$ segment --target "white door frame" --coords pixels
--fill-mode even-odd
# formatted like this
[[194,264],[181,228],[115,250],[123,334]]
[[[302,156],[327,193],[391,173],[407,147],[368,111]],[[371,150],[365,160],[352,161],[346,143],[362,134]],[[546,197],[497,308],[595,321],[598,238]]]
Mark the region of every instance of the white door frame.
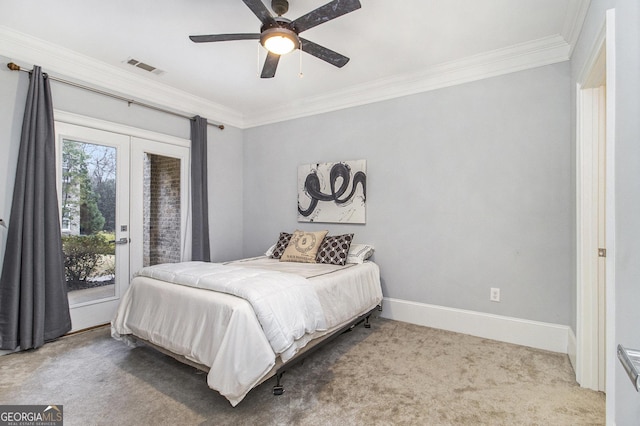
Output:
[[[583,387],[607,391],[607,409],[614,398],[615,339],[614,307],[615,301],[615,99],[615,13],[610,9],[601,31],[597,37],[584,68],[577,81],[576,94],[577,106],[576,127],[576,176],[577,250],[576,263],[577,291],[576,352],[575,361],[576,379]],[[598,248],[597,215],[597,170],[599,158],[597,146],[603,136],[601,126],[604,120],[606,128],[606,218],[605,222],[606,244],[606,289],[604,307],[606,322],[605,353],[606,363],[602,364],[602,343],[597,345],[602,331],[602,323],[599,319],[598,311],[603,300],[596,287],[598,270],[596,254]],[[606,86],[606,112],[602,107],[602,91],[597,89],[604,81]],[[602,365],[606,373],[606,382],[602,383]]]
[[606,365],[606,424],[615,424],[615,369],[617,361],[616,349],[615,316],[615,290],[616,286],[615,275],[615,257],[616,253],[615,234],[616,229],[615,224],[616,211],[615,194],[615,178],[616,92],[616,43],[615,8],[606,11],[606,70],[607,98],[606,136],[607,140],[606,189],[607,194],[606,207],[607,211],[606,242],[608,249],[608,254],[606,260],[606,280],[607,284],[606,291],[606,346],[605,351],[607,360]]

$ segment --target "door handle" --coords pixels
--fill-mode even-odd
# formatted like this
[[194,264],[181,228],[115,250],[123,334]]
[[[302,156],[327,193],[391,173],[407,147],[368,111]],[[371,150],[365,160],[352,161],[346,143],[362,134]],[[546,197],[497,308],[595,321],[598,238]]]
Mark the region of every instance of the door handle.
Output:
[[109,241],[109,243],[113,243],[117,245],[121,245],[128,244],[130,241],[130,239],[125,237],[123,237],[118,240],[113,240]]

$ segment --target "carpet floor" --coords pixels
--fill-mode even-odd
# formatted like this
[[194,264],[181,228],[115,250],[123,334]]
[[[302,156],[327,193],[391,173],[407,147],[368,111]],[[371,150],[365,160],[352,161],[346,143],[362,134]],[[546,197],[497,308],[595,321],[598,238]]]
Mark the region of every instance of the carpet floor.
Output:
[[106,327],[62,338],[39,349],[0,357],[0,404],[63,404],[65,425],[405,425],[605,425],[605,397],[603,393],[580,388],[576,382],[567,355],[529,348],[380,318],[375,318],[369,330],[360,326],[335,340],[287,372],[283,377],[284,395],[274,397],[271,391],[276,379],[271,379],[256,388],[235,408],[217,393],[207,387],[205,374],[146,347],[131,348],[111,338]]

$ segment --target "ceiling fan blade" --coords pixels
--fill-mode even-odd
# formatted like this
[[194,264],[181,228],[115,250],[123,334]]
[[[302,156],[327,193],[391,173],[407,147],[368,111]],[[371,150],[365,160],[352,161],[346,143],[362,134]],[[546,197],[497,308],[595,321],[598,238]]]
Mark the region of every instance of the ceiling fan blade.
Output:
[[206,35],[202,35],[188,36],[192,41],[197,43],[210,42],[228,41],[241,40],[247,40],[260,39],[260,33],[240,33],[238,34],[226,34]]
[[349,62],[349,58],[334,51],[303,38],[300,38],[301,42],[302,51],[312,55],[326,62],[339,68],[343,67],[345,65]]
[[268,52],[263,68],[261,75],[261,78],[272,78],[275,76],[276,70],[280,57],[280,55],[275,54],[271,52]]
[[258,18],[263,24],[270,23],[276,23],[272,15],[261,0],[242,0],[251,10]]
[[291,23],[298,33],[302,32],[343,15],[361,8],[360,0],[333,0],[333,1],[322,6],[298,18]]

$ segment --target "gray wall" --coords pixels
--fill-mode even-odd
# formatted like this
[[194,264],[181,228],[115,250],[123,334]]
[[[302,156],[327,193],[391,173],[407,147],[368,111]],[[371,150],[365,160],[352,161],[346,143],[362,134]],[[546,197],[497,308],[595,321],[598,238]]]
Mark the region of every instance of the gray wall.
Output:
[[[19,146],[19,140],[21,132],[22,120],[26,98],[28,79],[26,75],[8,70],[4,65],[0,67],[0,99],[4,100],[0,104],[0,216],[7,224],[9,220]],[[7,231],[0,226],[0,259],[4,259]],[[0,56],[0,64],[6,64],[6,59]],[[2,268],[2,262],[0,262],[0,272]]]
[[226,126],[223,132],[209,126],[208,133],[208,162],[209,216],[211,255],[211,261],[225,261],[243,258],[243,167],[243,131],[234,127]]
[[[258,255],[276,240],[279,232],[300,229],[329,229],[331,233],[356,232],[355,241],[371,243],[376,247],[375,259],[381,266],[384,295],[393,298],[566,325],[570,322],[572,226],[570,179],[570,105],[569,66],[567,62],[457,86],[340,111],[245,130],[244,185],[244,255]],[[298,224],[296,212],[296,176],[299,163],[367,159],[367,225]],[[489,302],[490,287],[500,287],[502,302]]]
[[[209,185],[210,207],[210,236],[212,243],[212,257],[216,262],[242,257],[242,148],[242,131],[228,126],[223,132],[211,126],[208,129],[208,158],[210,173]],[[80,89],[52,82],[53,108],[187,139],[191,138],[189,120],[140,107],[133,106],[129,107],[127,103],[99,95]],[[28,80],[28,74],[8,70],[5,65],[10,60],[0,56],[0,147],[0,218],[9,221],[13,187]],[[4,255],[6,240],[6,231],[0,227],[0,260]]]

